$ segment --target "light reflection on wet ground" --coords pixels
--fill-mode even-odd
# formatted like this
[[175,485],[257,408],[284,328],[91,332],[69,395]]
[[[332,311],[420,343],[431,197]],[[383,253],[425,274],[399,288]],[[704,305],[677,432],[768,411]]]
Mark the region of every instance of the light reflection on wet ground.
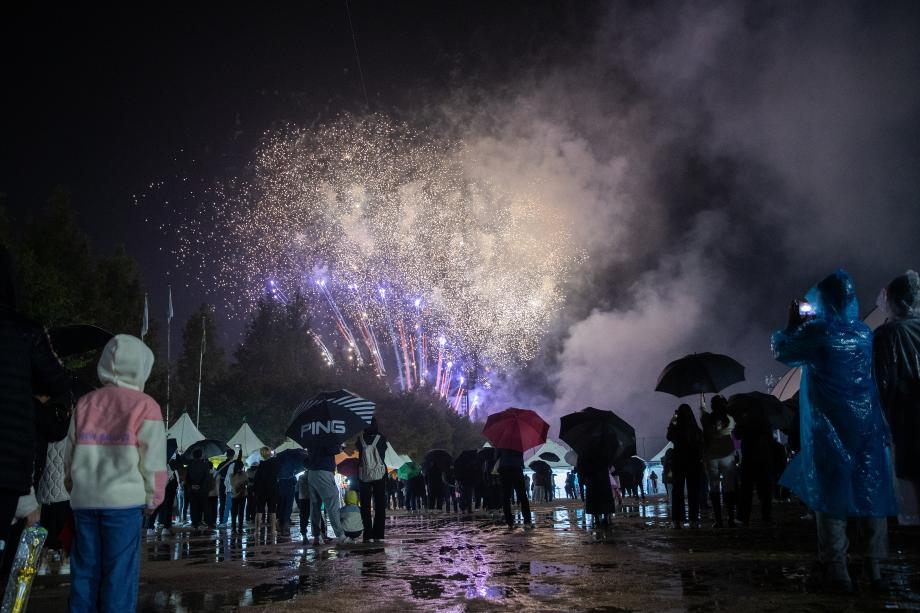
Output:
[[[808,582],[814,547],[814,524],[799,519],[800,506],[780,505],[780,527],[715,531],[710,529],[673,531],[668,528],[667,507],[661,502],[628,505],[615,519],[612,531],[593,531],[579,504],[563,501],[538,507],[537,531],[508,530],[497,515],[471,517],[452,514],[402,515],[389,518],[387,542],[338,548],[304,545],[296,528],[292,534],[248,533],[242,535],[192,536],[186,531],[171,537],[145,539],[139,611],[225,611],[251,607],[255,610],[490,610],[495,608],[522,610],[770,610],[829,611],[886,608],[920,608],[920,534],[896,528],[892,532],[892,558],[884,569],[892,581],[892,593],[884,598],[864,595],[848,598],[816,592]],[[32,611],[62,610],[67,600],[67,575],[38,577],[33,593]]]

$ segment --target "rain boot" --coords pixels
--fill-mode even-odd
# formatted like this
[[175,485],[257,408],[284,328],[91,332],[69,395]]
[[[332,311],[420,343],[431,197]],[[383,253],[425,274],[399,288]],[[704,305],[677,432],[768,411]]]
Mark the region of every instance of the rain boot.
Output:
[[268,525],[272,533],[277,533],[277,527],[276,514],[271,512],[268,516]]
[[255,530],[257,533],[259,529],[262,522],[262,513],[256,513],[254,517],[255,526]]
[[720,496],[719,492],[710,492],[710,500],[714,522],[713,527],[718,528],[723,528],[722,514],[722,510]]

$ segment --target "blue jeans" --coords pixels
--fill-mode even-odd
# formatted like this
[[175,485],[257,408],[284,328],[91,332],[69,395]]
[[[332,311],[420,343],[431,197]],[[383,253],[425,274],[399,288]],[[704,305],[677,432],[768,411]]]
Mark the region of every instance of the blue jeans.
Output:
[[[827,575],[830,579],[846,582],[850,581],[847,566],[847,558],[850,544],[846,534],[848,519],[834,517],[825,513],[817,512],[816,516],[818,543],[818,560],[825,565]],[[853,519],[857,523],[859,542],[858,549],[869,570],[871,580],[878,578],[878,562],[888,557],[887,517],[858,517]]]
[[75,534],[71,559],[71,588],[69,606],[69,612],[135,612],[138,589],[140,562],[140,532],[144,516],[140,508],[130,509],[74,510]]
[[338,489],[332,472],[319,470],[308,470],[309,482],[312,532],[314,537],[325,537],[326,535],[321,533],[322,525],[322,510],[325,509],[336,538],[340,539],[345,535],[340,523],[340,505]]

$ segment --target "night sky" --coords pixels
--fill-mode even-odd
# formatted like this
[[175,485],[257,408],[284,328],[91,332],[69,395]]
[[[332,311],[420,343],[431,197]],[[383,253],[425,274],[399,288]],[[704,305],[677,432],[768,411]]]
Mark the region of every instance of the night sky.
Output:
[[661,365],[692,350],[725,351],[747,363],[750,387],[760,388],[766,372],[783,373],[769,356],[769,330],[782,324],[786,303],[839,265],[852,270],[866,311],[889,278],[918,263],[920,172],[920,5],[914,2],[795,2],[587,3],[352,2],[351,10],[367,95],[362,83],[343,1],[281,9],[239,10],[222,5],[131,13],[50,10],[4,20],[6,126],[0,186],[14,215],[25,217],[59,184],[71,190],[81,223],[102,253],[121,241],[141,263],[154,314],[164,312],[167,274],[171,275],[179,321],[207,295],[170,256],[171,241],[158,230],[168,208],[134,199],[162,180],[156,197],[183,203],[177,172],[205,184],[242,173],[264,133],[288,122],[311,127],[343,113],[377,112],[398,120],[455,132],[480,153],[497,181],[539,181],[576,222],[589,262],[570,280],[569,299],[537,360],[505,390],[509,400],[557,413],[590,404],[622,411],[648,436],[658,436],[674,399],[647,391]]
[[570,52],[598,12],[589,3],[573,15],[557,4],[372,2],[355,4],[351,10],[365,81],[363,88],[344,2],[323,2],[259,11],[219,7],[134,12],[47,12],[7,21],[3,38],[7,57],[18,59],[10,65],[6,135],[0,184],[15,215],[24,216],[44,202],[53,187],[64,186],[71,192],[82,222],[101,252],[122,241],[141,262],[147,282],[155,285],[172,266],[154,244],[137,244],[157,226],[144,221],[163,212],[134,206],[134,196],[179,168],[195,172],[206,180],[227,175],[244,164],[264,131],[283,122],[319,122],[341,112],[381,111],[400,116],[442,97],[462,81],[501,81],[522,62],[533,65]]

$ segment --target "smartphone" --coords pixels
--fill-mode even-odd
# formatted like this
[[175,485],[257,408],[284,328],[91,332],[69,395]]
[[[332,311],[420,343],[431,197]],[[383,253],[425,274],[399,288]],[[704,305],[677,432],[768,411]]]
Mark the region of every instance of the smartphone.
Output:
[[815,316],[815,311],[814,306],[807,302],[799,302],[799,315],[804,318],[813,317]]

